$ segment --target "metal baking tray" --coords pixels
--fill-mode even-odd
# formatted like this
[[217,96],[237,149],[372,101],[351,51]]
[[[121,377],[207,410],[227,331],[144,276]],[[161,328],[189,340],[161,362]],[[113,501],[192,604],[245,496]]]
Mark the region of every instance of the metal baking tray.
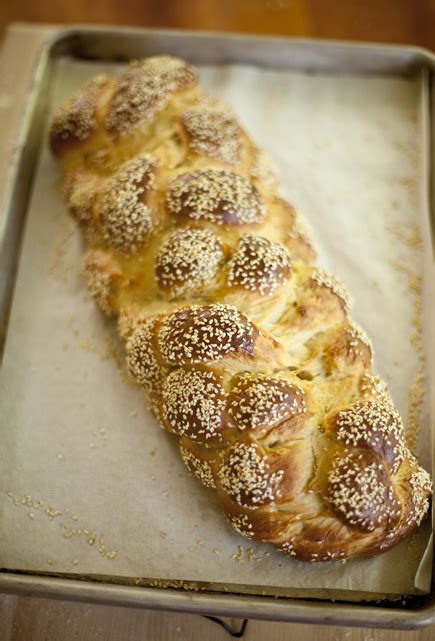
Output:
[[[431,205],[432,237],[434,228],[434,135],[433,74],[435,58],[429,51],[411,47],[325,42],[285,38],[215,34],[209,33],[77,26],[73,28],[48,30],[36,57],[27,96],[25,112],[21,122],[4,191],[4,211],[0,212],[0,358],[3,351],[19,256],[20,240],[38,152],[41,143],[42,123],[45,116],[53,61],[60,55],[99,61],[123,61],[158,53],[171,53],[188,59],[193,63],[221,63],[236,62],[268,67],[327,73],[380,74],[410,75],[423,71],[427,76],[431,138],[427,143],[431,160],[428,186]],[[106,579],[70,578],[66,575],[58,576],[0,571],[0,591],[35,596],[165,610],[281,621],[384,628],[413,629],[435,623],[435,585],[429,595],[408,598],[406,602],[358,603],[330,602],[311,599],[275,598],[245,594],[194,592],[170,588],[146,587],[110,582]]]

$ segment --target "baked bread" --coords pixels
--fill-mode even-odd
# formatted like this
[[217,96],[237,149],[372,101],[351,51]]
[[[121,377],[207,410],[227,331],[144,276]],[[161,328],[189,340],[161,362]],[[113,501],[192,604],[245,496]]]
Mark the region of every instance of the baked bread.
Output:
[[254,143],[227,106],[201,91],[194,68],[168,55],[132,62],[117,80],[102,75],[90,81],[63,106],[52,121],[50,147],[65,171],[65,197],[67,206],[81,228],[88,244],[83,266],[90,292],[103,312],[118,319],[119,332],[125,343],[129,370],[145,392],[150,408],[163,428],[179,437],[181,457],[189,469],[205,486],[216,491],[226,519],[243,537],[272,543],[284,553],[304,561],[318,562],[386,551],[419,526],[428,511],[432,482],[406,446],[403,426],[385,384],[371,373],[373,348],[365,332],[351,320],[349,296],[336,278],[315,266],[316,252],[295,209],[278,194],[279,181],[271,161]]

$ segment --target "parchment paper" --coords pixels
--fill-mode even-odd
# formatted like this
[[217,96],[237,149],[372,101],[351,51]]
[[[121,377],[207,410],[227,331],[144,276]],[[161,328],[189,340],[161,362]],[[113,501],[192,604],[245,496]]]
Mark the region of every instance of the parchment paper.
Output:
[[[312,566],[281,556],[271,545],[255,545],[234,534],[221,515],[213,494],[188,475],[178,455],[176,440],[159,429],[147,411],[141,391],[127,382],[114,332],[92,303],[80,274],[82,242],[60,199],[60,173],[45,147],[41,151],[27,223],[1,378],[0,566],[8,569],[236,584],[250,591],[304,593],[331,594],[330,590],[363,592],[368,599],[375,594],[403,594],[416,592],[415,577],[432,529],[428,523],[414,536],[389,553],[374,559]],[[228,101],[257,141],[269,151],[280,167],[287,195],[311,223],[321,251],[321,263],[337,272],[354,296],[354,316],[374,338],[379,372],[389,383],[396,403],[406,422],[410,406],[409,389],[414,383],[414,407],[421,389],[422,345],[414,335],[421,318],[421,280],[429,250],[428,222],[424,199],[422,79],[322,76],[270,71],[240,66],[201,67],[202,82],[209,91]],[[63,60],[57,63],[50,111],[88,77],[115,66]],[[427,396],[421,415],[417,450],[425,467],[430,468],[430,426]],[[422,591],[430,589],[430,568],[421,567],[418,585]]]

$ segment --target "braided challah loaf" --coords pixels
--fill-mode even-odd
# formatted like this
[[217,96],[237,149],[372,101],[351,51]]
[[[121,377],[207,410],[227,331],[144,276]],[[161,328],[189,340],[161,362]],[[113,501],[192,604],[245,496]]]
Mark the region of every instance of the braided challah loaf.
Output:
[[349,317],[349,298],[336,278],[314,266],[316,253],[293,207],[278,195],[278,180],[271,162],[249,137],[227,106],[201,92],[194,69],[176,58],[161,56],[131,63],[118,80],[99,75],[78,91],[55,116],[51,129],[51,148],[65,171],[65,196],[69,210],[82,229],[89,247],[83,264],[90,291],[103,312],[119,318],[119,331],[126,344],[128,367],[143,388],[153,413],[164,429],[179,436],[181,455],[189,470],[207,487],[215,489],[227,520],[240,534],[252,539],[273,543],[286,554],[302,560],[317,562],[388,550],[420,524],[428,510],[432,482],[405,445],[403,425],[383,381],[371,374],[372,346],[365,333]]

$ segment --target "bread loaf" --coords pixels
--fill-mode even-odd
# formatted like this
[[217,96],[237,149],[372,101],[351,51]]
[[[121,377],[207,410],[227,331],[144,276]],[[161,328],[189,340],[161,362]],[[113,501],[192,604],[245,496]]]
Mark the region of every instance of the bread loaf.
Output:
[[316,253],[297,211],[280,196],[277,173],[265,153],[257,147],[226,105],[202,92],[194,68],[171,56],[158,56],[131,63],[117,80],[101,75],[84,86],[58,111],[51,125],[50,144],[65,173],[65,200],[87,241],[84,270],[91,295],[104,313],[118,319],[119,333],[125,343],[129,370],[144,392],[154,416],[164,429],[179,437],[181,457],[190,471],[208,488],[216,492],[227,521],[244,537],[273,544],[286,554],[303,561],[318,562],[386,551],[419,526],[428,511],[431,481],[406,446],[403,425],[384,382],[372,374],[373,347],[365,332],[351,320],[349,295],[335,277],[316,266]]

